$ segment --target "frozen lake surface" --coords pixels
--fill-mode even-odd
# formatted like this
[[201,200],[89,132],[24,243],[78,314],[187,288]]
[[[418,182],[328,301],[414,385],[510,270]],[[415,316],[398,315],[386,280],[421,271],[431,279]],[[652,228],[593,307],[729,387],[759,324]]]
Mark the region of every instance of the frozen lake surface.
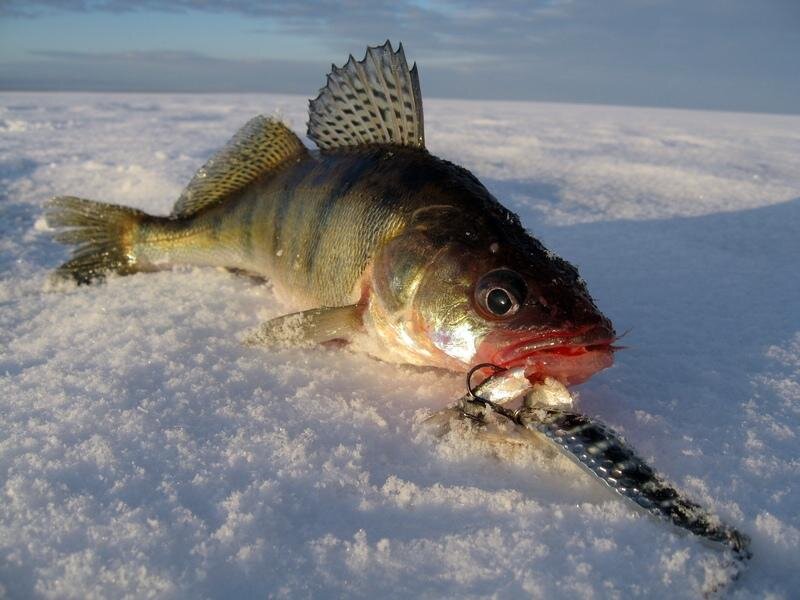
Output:
[[[419,422],[463,393],[463,375],[387,364],[342,349],[266,351],[241,345],[245,331],[283,311],[268,287],[218,269],[191,269],[111,279],[106,285],[51,291],[46,286],[48,272],[65,259],[67,250],[51,241],[41,219],[42,205],[52,195],[72,194],[166,214],[193,172],[252,115],[279,113],[299,133],[305,132],[305,97],[0,93],[0,598],[384,597],[693,598],[726,576],[720,552],[628,509],[566,461],[539,451],[491,447],[463,433],[435,441]],[[731,591],[733,598],[796,598],[800,572],[800,117],[548,104],[427,100],[426,135],[430,151],[470,168],[548,247],[579,266],[599,306],[627,336],[615,367],[579,387],[578,408],[616,428],[650,463],[689,495],[752,537],[753,561]]]

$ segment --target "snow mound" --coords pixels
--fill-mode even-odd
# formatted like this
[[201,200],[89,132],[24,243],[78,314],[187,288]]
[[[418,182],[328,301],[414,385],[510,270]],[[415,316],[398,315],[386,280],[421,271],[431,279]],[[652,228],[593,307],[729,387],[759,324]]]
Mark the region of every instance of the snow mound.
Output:
[[[193,172],[253,114],[277,112],[299,132],[304,130],[306,98],[263,95],[0,94],[0,597],[382,597],[693,598],[727,576],[720,552],[628,509],[570,463],[544,450],[492,446],[458,429],[437,441],[420,423],[463,392],[462,375],[384,364],[347,351],[319,349],[266,351],[242,346],[244,332],[283,310],[268,287],[222,271],[193,269],[112,279],[96,287],[50,289],[46,274],[66,257],[41,223],[42,203],[55,194],[74,194],[166,214]],[[621,331],[632,328],[616,366],[579,388],[578,407],[612,426],[679,487],[754,539],[751,567],[733,587],[735,597],[791,598],[800,584],[800,464],[797,459],[800,418],[800,235],[800,117],[523,103],[435,101],[425,103],[430,151],[471,168],[554,251],[577,264],[599,304]]]

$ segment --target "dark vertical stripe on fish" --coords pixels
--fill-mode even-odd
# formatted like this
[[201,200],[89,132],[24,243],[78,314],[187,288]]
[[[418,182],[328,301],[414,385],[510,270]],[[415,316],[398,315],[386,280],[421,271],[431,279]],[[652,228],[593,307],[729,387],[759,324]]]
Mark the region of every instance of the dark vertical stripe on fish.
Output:
[[220,210],[216,210],[211,216],[210,228],[210,235],[211,239],[215,242],[219,240],[220,235],[224,222],[224,214]]
[[342,170],[335,182],[331,187],[322,202],[318,205],[316,218],[312,223],[313,228],[305,255],[305,268],[307,277],[310,281],[313,276],[313,268],[316,262],[323,240],[328,230],[328,224],[337,207],[338,202],[345,198],[362,175],[366,166],[364,161],[352,161],[348,167]]
[[245,205],[242,209],[241,215],[242,247],[248,258],[252,258],[253,254],[253,218],[256,207],[256,202],[250,201],[245,203]]
[[298,191],[298,185],[306,175],[306,170],[298,165],[291,172],[289,176],[283,183],[283,187],[279,194],[277,194],[275,200],[276,206],[273,219],[273,252],[286,251],[281,245],[284,241],[283,228],[293,200]]

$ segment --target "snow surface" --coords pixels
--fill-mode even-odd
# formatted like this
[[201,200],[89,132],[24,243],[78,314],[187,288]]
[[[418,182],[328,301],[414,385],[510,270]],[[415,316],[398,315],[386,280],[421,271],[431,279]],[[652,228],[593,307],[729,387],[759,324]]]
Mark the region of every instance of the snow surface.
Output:
[[[224,96],[5,93],[0,102],[0,596],[67,598],[375,597],[690,598],[725,578],[721,552],[629,509],[566,461],[540,449],[494,446],[459,430],[438,441],[419,424],[427,414],[450,403],[463,391],[463,375],[386,364],[343,350],[312,349],[271,352],[242,346],[241,338],[255,324],[283,312],[268,287],[220,270],[190,269],[113,279],[103,286],[51,290],[46,275],[66,257],[66,250],[50,240],[41,219],[43,201],[56,194],[76,194],[165,214],[194,171],[252,115],[276,111],[303,132],[306,98],[262,95]],[[623,432],[628,441],[683,490],[752,537],[753,561],[729,592],[735,598],[792,598],[800,587],[800,276],[800,117],[541,104],[431,100],[426,103],[427,138],[432,152],[469,167],[553,250],[579,265],[596,299],[621,332],[632,327],[615,367],[580,387],[578,407]]]

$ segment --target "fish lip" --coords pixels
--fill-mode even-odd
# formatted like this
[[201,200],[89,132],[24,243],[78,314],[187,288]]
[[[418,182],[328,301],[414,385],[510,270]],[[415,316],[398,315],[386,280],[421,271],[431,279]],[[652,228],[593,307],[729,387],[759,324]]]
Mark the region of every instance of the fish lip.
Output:
[[556,330],[535,334],[509,346],[503,347],[494,353],[490,362],[505,368],[511,368],[523,364],[529,359],[534,356],[550,352],[582,350],[587,353],[595,351],[611,353],[615,350],[613,343],[617,338],[613,331],[603,326],[587,326],[573,330]]

